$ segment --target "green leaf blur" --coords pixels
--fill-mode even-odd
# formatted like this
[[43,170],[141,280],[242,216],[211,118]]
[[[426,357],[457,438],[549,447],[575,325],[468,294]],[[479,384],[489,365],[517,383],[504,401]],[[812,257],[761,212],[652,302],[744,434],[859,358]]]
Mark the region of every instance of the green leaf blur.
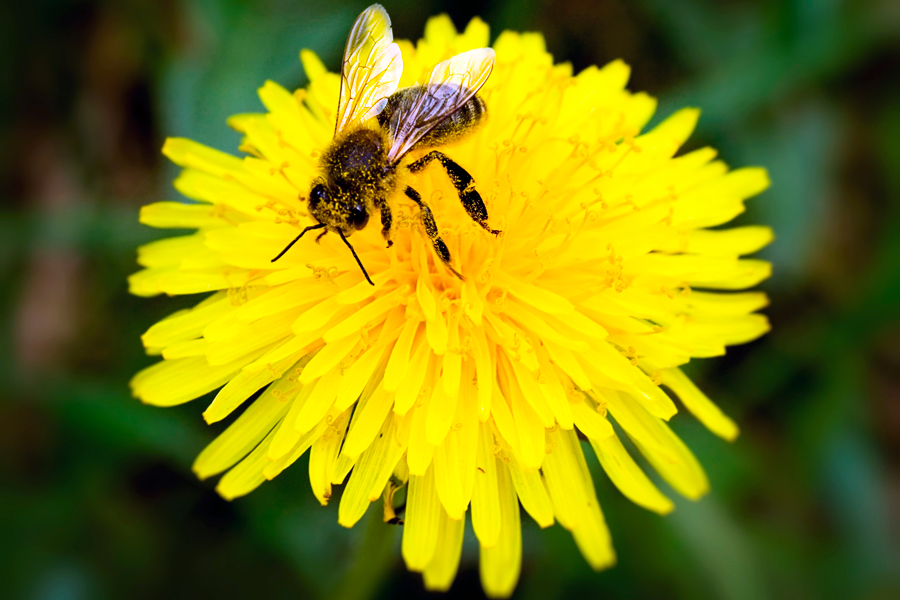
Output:
[[[224,125],[229,115],[261,109],[255,90],[268,78],[292,89],[305,83],[297,53],[311,47],[336,71],[348,29],[365,2],[294,0],[37,0],[0,5],[0,190],[0,312],[0,589],[4,598],[64,599],[189,597],[355,598],[425,597],[419,578],[401,565],[398,528],[382,526],[377,502],[366,521],[350,531],[337,526],[337,503],[320,509],[308,487],[304,460],[248,497],[228,504],[189,471],[193,458],[224,426],[203,424],[203,400],[168,410],[145,407],[128,394],[130,375],[153,361],[140,346],[140,334],[161,317],[187,305],[186,298],[139,299],[128,296],[124,278],[136,269],[135,247],[161,235],[137,223],[140,205],[179,196],[170,185],[176,171],[158,152],[166,135],[186,137],[234,152],[240,136]],[[558,526],[542,532],[525,517],[523,572],[515,597],[539,600],[570,597],[760,600],[770,598],[900,598],[900,34],[900,11],[892,0],[676,0],[509,0],[454,2],[386,2],[398,38],[417,38],[429,15],[447,11],[459,28],[477,14],[489,22],[495,35],[505,28],[543,31],[556,58],[580,68],[621,58],[632,66],[631,88],[660,98],[657,121],[683,105],[699,106],[704,111],[690,147],[712,144],[729,164],[767,166],[773,186],[750,204],[746,222],[772,225],[778,239],[761,255],[774,263],[774,276],[762,286],[771,296],[772,333],[719,359],[692,362],[691,372],[703,389],[740,424],[743,433],[733,445],[722,441],[682,414],[672,424],[709,472],[713,492],[697,503],[676,499],[677,511],[662,518],[625,500],[593,462],[597,490],[620,558],[616,568],[597,574],[588,569],[569,535]],[[447,597],[480,597],[476,543],[469,530],[459,576]]]

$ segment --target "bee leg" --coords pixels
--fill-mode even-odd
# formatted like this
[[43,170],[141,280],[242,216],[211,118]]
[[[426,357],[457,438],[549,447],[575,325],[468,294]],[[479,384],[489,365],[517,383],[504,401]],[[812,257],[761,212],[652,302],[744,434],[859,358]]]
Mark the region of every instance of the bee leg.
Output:
[[421,195],[414,189],[407,186],[405,192],[408,197],[418,204],[420,208],[420,216],[426,233],[431,241],[435,251],[447,268],[460,279],[464,281],[466,279],[450,265],[451,256],[449,250],[439,234],[437,226],[432,212],[429,206],[421,199]]
[[440,151],[435,150],[430,152],[408,166],[409,170],[415,173],[421,171],[433,160],[438,160],[448,175],[449,179],[456,189],[462,204],[470,218],[487,231],[497,236],[502,231],[492,229],[487,223],[488,213],[482,198],[476,189],[474,179],[464,168]]
[[387,243],[387,247],[389,248],[393,245],[393,241],[390,238],[392,223],[392,213],[389,206],[385,200],[381,200],[380,207],[381,221],[383,226],[382,230],[382,234]]
[[315,240],[316,243],[319,244],[322,237],[326,235],[328,233],[327,229],[326,231],[324,231],[317,236]]

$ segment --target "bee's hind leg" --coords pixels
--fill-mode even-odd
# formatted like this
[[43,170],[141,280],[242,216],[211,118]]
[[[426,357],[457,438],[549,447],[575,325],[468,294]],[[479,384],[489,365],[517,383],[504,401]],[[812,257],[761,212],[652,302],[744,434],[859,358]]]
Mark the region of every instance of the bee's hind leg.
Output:
[[435,150],[428,153],[408,166],[409,170],[414,173],[421,171],[433,160],[437,159],[446,172],[451,182],[454,186],[469,217],[487,231],[495,235],[501,234],[500,230],[493,229],[487,224],[488,212],[483,200],[475,187],[474,179],[465,169],[442,152]]
[[420,216],[426,233],[431,241],[435,251],[447,268],[460,279],[464,281],[466,279],[450,265],[451,256],[449,250],[439,234],[437,226],[432,212],[429,206],[421,199],[421,195],[414,189],[407,186],[404,193],[420,207]]

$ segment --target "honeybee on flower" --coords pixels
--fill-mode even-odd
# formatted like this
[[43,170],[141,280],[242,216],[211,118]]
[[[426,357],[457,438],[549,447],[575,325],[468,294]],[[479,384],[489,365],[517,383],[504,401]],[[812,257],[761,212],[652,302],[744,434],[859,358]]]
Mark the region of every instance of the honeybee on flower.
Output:
[[[325,150],[321,160],[322,175],[314,181],[308,197],[308,212],[317,223],[304,228],[272,262],[277,260],[308,231],[324,229],[316,241],[329,232],[335,232],[349,248],[368,282],[374,285],[347,238],[353,231],[365,228],[372,213],[380,212],[383,237],[390,248],[393,217],[388,197],[395,191],[400,163],[409,151],[439,146],[466,136],[480,123],[486,112],[485,103],[476,94],[486,81],[493,67],[495,55],[491,48],[472,49],[441,62],[432,71],[427,83],[396,91],[403,70],[400,48],[394,42],[389,18],[382,5],[374,4],[360,15],[350,33],[344,54],[334,142]],[[440,150],[432,150],[405,168],[418,173],[434,160],[444,168],[470,218],[492,234],[500,234],[487,225],[487,210],[470,174]],[[451,254],[441,237],[429,205],[413,187],[405,186],[404,194],[418,205],[421,223],[437,255],[448,269],[459,278],[464,279],[451,265]],[[377,117],[377,126],[369,126],[367,122]]]
[[[459,34],[446,16],[431,19],[420,42],[393,41],[384,9],[373,7],[362,14],[353,31],[373,19],[380,36],[365,38],[385,74],[359,109],[341,109],[355,80],[330,73],[309,50],[300,53],[310,84],[292,93],[269,81],[259,91],[268,113],[233,116],[228,124],[244,134],[241,159],[183,139],[168,139],[163,152],[184,169],[174,185],[198,204],[162,202],[144,207],[140,219],[149,226],[197,229],[195,233],[151,243],[138,251],[142,270],[129,279],[133,294],[209,294],[195,306],[149,328],[142,342],[163,360],[134,376],[132,390],[143,402],[170,407],[219,390],[203,417],[217,423],[247,401],[246,410],[198,457],[193,469],[203,478],[225,472],[216,489],[229,500],[248,493],[308,452],[311,490],[324,505],[341,484],[339,523],[353,527],[373,501],[384,498],[386,519],[403,518],[402,555],[409,569],[422,572],[428,589],[448,589],[459,567],[465,520],[470,518],[479,546],[483,589],[495,598],[511,595],[519,576],[522,546],[519,505],[543,528],[558,522],[570,531],[589,564],[597,570],[614,564],[615,554],[584,455],[586,438],[610,481],[633,502],[661,514],[674,505],[649,479],[618,437],[626,436],[674,491],[694,499],[709,486],[699,462],[666,424],[678,412],[672,396],[716,434],[730,441],[738,429],[679,369],[691,359],[723,354],[726,346],[753,340],[767,331],[764,293],[743,291],[769,276],[769,263],[740,257],[762,248],[772,237],[768,227],[716,228],[742,212],[744,200],[768,187],[764,169],[729,170],[708,147],[675,157],[697,121],[698,111],[685,108],[643,134],[656,100],[625,89],[630,69],[619,61],[573,74],[570,64],[554,64],[539,34],[501,33],[488,53],[489,27],[476,18]],[[442,153],[472,179],[461,190],[450,169],[400,169],[407,154],[413,166],[434,150],[412,142],[378,166],[396,164],[391,180],[363,190],[335,184],[333,155],[349,130],[373,131],[389,156],[397,140],[393,116],[410,112],[397,93],[426,98],[433,73],[472,50],[480,58],[477,83],[456,86],[489,107],[490,115],[462,135],[438,140]],[[286,242],[312,227],[338,233],[284,252]],[[369,216],[391,206],[390,228],[363,227],[354,202]],[[473,211],[460,194],[476,191],[484,207]],[[342,219],[318,211],[325,198]],[[352,128],[340,124],[350,113]]]

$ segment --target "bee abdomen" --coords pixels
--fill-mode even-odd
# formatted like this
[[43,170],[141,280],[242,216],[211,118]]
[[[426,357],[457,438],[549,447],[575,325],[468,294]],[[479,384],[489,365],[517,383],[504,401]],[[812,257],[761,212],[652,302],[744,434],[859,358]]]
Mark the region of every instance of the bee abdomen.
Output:
[[[414,149],[438,146],[453,142],[467,135],[482,122],[486,114],[486,106],[484,101],[476,95],[447,117],[439,124],[430,130],[415,144]],[[415,86],[396,91],[389,99],[386,106],[378,116],[378,120],[383,130],[388,131],[398,131],[401,125],[399,121],[410,112],[415,104],[426,92],[426,86]]]
[[415,148],[433,147],[451,143],[458,140],[472,132],[483,120],[486,115],[486,104],[478,95],[474,96],[437,126],[426,134],[415,146]]

